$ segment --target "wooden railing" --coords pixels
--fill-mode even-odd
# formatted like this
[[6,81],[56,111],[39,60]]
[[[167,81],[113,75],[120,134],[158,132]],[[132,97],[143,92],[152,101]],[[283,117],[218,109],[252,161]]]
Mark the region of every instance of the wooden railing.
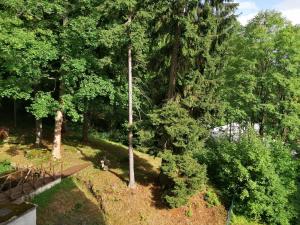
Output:
[[16,165],[16,171],[13,172],[2,176],[0,178],[0,193],[3,192],[10,191],[14,188],[20,187],[20,185],[22,189],[22,193],[24,190],[24,186],[25,184],[29,184],[33,187],[32,188],[36,189],[36,184],[38,181],[42,181],[45,185],[46,179],[47,178],[51,177],[50,178],[54,180],[62,176],[63,164],[63,162],[50,162],[47,166],[43,165],[38,166],[40,167],[35,167],[31,166],[23,167],[19,165]]

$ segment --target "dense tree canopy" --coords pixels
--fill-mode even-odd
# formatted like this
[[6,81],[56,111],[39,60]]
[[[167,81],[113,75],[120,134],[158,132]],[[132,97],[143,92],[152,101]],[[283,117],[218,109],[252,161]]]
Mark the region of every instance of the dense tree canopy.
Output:
[[[130,169],[130,180],[134,183],[133,148],[140,149],[151,155],[162,158],[160,178],[163,200],[171,207],[178,207],[187,203],[191,195],[203,189],[209,181],[221,191],[225,206],[234,198],[236,206],[235,213],[269,224],[292,224],[296,217],[296,210],[290,200],[296,191],[298,160],[296,153],[299,148],[300,128],[300,30],[275,11],[262,11],[245,27],[238,24],[236,12],[237,4],[230,0],[179,0],[175,1],[133,0],[71,0],[2,0],[0,4],[0,101],[19,101],[36,122],[36,144],[40,146],[42,138],[42,123],[46,121],[53,132],[53,158],[61,159],[62,131],[64,127],[76,127],[75,132],[79,129],[84,143],[88,142],[91,132],[101,132],[102,136],[129,146]],[[210,137],[212,128],[233,123],[242,124],[244,135],[236,139],[215,140]],[[259,135],[249,131],[254,124],[259,124]]]

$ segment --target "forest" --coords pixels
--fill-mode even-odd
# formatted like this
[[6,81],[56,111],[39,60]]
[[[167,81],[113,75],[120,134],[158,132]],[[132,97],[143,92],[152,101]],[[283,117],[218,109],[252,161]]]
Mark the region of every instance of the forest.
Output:
[[[127,203],[132,211],[144,205],[134,205],[134,201],[144,202],[142,198],[134,200],[130,193],[145,191],[143,184],[147,182],[158,189],[156,200],[166,212],[182,209],[186,210],[179,222],[161,222],[161,224],[226,224],[245,225],[257,224],[284,225],[298,225],[300,220],[300,191],[299,162],[300,140],[300,26],[294,24],[277,11],[273,10],[260,11],[246,26],[237,21],[239,4],[231,0],[28,0],[0,0],[0,175],[11,165],[22,156],[27,163],[63,162],[69,166],[74,157],[80,154],[94,164],[93,172],[105,175],[97,177],[97,182],[116,182],[118,165],[122,165],[122,190],[128,198]],[[185,222],[200,214],[191,202],[200,192],[208,211],[220,206],[227,215],[221,222]],[[108,212],[102,222],[66,222],[62,224],[110,224],[114,225],[139,224],[159,224],[149,219],[146,210],[137,215],[140,223],[117,221]],[[89,156],[103,147],[106,153],[96,153],[111,174],[101,170]],[[140,172],[143,157],[152,160],[159,160],[156,173],[144,166]],[[126,154],[116,152],[120,147],[112,147],[107,143],[116,143],[124,148]],[[74,203],[76,211],[88,205]],[[8,153],[12,146],[18,152],[14,155]],[[65,188],[72,188],[68,179]],[[74,154],[67,146],[74,146]],[[96,139],[102,142],[96,146]],[[116,199],[118,204],[124,200]]]

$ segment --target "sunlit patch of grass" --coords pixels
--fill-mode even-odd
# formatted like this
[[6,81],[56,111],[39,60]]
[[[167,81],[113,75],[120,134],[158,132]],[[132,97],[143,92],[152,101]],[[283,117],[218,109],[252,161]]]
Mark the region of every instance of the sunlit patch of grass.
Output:
[[47,150],[41,149],[29,149],[31,150],[27,150],[23,153],[26,153],[24,154],[26,158],[32,161],[34,161],[39,164],[40,163],[46,162],[50,160],[51,158],[51,152]]
[[38,205],[40,209],[42,209],[46,208],[51,201],[52,199],[55,195],[57,193],[61,190],[63,190],[67,191],[72,189],[76,187],[76,186],[73,181],[72,178],[67,178],[63,180],[62,181],[62,182],[49,189],[42,193],[38,195],[33,198],[32,203],[36,204]]

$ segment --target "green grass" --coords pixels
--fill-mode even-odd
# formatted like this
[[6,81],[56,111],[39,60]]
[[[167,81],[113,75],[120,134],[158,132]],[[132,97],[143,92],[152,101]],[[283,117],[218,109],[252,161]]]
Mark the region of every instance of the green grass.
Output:
[[51,201],[52,199],[55,195],[57,193],[61,190],[70,190],[76,187],[75,183],[73,182],[72,178],[65,178],[67,179],[63,179],[62,182],[56,185],[50,189],[38,195],[33,198],[32,203],[36,204],[38,205],[40,209],[46,208]]

